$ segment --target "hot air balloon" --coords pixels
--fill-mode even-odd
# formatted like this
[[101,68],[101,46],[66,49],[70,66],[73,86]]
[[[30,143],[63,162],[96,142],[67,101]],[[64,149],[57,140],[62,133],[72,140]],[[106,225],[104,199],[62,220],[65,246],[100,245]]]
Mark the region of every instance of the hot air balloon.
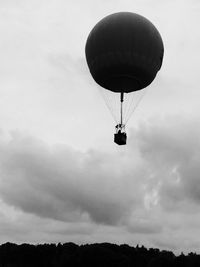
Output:
[[86,60],[91,74],[96,83],[102,87],[105,92],[112,92],[118,99],[119,112],[117,115],[118,122],[116,126],[116,132],[114,135],[114,142],[120,145],[125,145],[127,137],[125,130],[126,121],[125,116],[124,104],[126,96],[133,95],[150,85],[156,76],[162,65],[164,50],[163,41],[157,29],[149,20],[142,16],[135,13],[127,12],[119,12],[107,16],[98,22],[91,31],[87,39],[85,48]]

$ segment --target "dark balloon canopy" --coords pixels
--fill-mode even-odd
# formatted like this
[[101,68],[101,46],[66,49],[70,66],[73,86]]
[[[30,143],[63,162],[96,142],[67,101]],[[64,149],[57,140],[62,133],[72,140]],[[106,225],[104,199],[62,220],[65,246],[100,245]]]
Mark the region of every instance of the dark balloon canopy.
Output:
[[109,90],[116,92],[125,92],[127,93],[145,88],[153,81],[162,64],[164,49],[162,39],[158,31],[152,23],[142,16],[134,13],[126,12],[120,12],[108,16],[104,18],[94,26],[87,39],[85,50],[87,63],[92,76],[99,85]]

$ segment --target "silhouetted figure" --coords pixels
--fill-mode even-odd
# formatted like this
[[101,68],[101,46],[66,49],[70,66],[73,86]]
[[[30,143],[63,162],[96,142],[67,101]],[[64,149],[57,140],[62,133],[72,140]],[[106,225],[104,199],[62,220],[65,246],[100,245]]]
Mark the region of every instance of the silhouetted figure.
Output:
[[123,124],[118,124],[115,126],[116,132],[114,135],[114,142],[118,144],[119,145],[126,145],[127,136],[125,130],[125,125]]

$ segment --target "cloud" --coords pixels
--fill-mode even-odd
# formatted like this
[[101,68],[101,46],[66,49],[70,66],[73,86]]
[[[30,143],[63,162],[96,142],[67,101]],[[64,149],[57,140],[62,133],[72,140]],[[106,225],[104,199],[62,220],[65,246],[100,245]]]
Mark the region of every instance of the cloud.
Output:
[[161,233],[163,229],[162,230],[162,226],[159,222],[155,222],[152,220],[146,220],[148,221],[140,220],[139,220],[132,221],[132,225],[131,223],[127,228],[127,229],[130,233],[145,234],[156,234]]
[[[51,149],[43,142],[34,138],[25,136],[16,132],[13,133],[9,142],[1,142],[0,163],[1,168],[0,193],[1,197],[5,202],[18,208],[26,212],[34,214],[41,217],[64,221],[87,221],[91,219],[96,223],[111,224],[118,224],[122,218],[126,217],[134,206],[141,202],[140,192],[142,192],[141,186],[139,182],[139,172],[136,165],[131,166],[126,169],[127,163],[126,158],[119,154],[112,157],[112,155],[95,151],[90,151],[83,153],[74,150],[68,147],[55,147]],[[134,190],[138,190],[132,196],[132,189],[128,187],[134,184]],[[118,165],[119,160],[124,161],[124,165],[122,168]]]
[[[158,117],[139,124],[137,129],[133,131],[129,143],[133,147],[137,139],[140,156],[145,166],[148,179],[142,181],[145,188],[144,199],[145,209],[140,209],[140,213],[136,213],[133,221],[132,232],[143,232],[149,235],[148,241],[156,246],[167,249],[171,249],[178,252],[199,249],[199,244],[198,240],[199,230],[198,226],[200,218],[199,214],[200,210],[199,204],[200,189],[199,185],[200,161],[200,119],[196,116],[189,116],[175,115],[162,118]],[[173,241],[168,238],[173,235]],[[134,211],[131,217],[134,218]],[[148,222],[145,228],[146,221]],[[130,232],[132,227],[129,227]]]
[[[158,122],[148,122],[150,124],[142,125],[137,133],[140,146],[141,155],[144,160],[148,162],[148,166],[152,182],[148,184],[149,190],[152,184],[158,193],[159,203],[164,207],[172,210],[181,209],[185,210],[189,209],[189,205],[194,205],[199,203],[200,197],[199,176],[200,166],[199,161],[200,155],[199,151],[200,145],[200,137],[199,119],[198,119],[176,116],[174,117],[169,117],[162,121],[158,119]],[[183,204],[187,201],[187,205]]]
[[[184,241],[183,250],[191,244],[198,244],[196,238],[200,219],[198,214],[199,209],[199,153],[200,149],[198,119],[192,118],[184,118],[177,116],[143,122],[130,132],[128,145],[123,149],[106,152],[91,150],[81,152],[64,145],[49,146],[44,142],[35,138],[15,131],[11,133],[10,140],[1,139],[0,146],[0,196],[5,206],[4,211],[11,209],[7,217],[19,216],[24,223],[29,218],[41,225],[48,225],[42,234],[48,240],[58,240],[61,235],[70,236],[75,241],[85,240],[94,242],[96,237],[100,240],[107,240],[102,232],[106,232],[112,242],[114,237],[109,227],[113,227],[114,233],[119,232],[119,237],[123,242],[123,236],[127,240],[138,236],[149,244],[159,245],[164,247],[178,250]],[[17,226],[16,237],[22,233],[22,225]],[[177,241],[172,244],[168,237],[170,235],[176,236]],[[12,229],[12,222],[7,218],[3,227],[7,233],[5,226],[8,220],[10,225],[8,229]],[[96,229],[101,226],[102,231]]]
[[[49,147],[45,142],[29,136],[24,136],[17,132],[13,132],[9,141],[2,140],[0,144],[0,165],[1,169],[0,190],[0,196],[7,203],[27,212],[43,218],[49,218],[62,221],[79,221],[87,222],[91,220],[97,223],[115,225],[129,223],[131,215],[138,210],[152,210],[159,207],[172,211],[180,208],[183,212],[188,210],[190,205],[194,205],[199,203],[200,190],[198,185],[199,165],[199,131],[194,126],[198,121],[175,118],[169,118],[164,121],[159,120],[142,124],[132,132],[126,152],[103,152],[92,150],[81,152],[63,145]],[[150,232],[154,231],[148,217],[139,226],[138,219],[134,221],[131,230],[136,229],[143,231],[149,226]],[[186,201],[188,205],[182,205]],[[151,220],[156,219],[151,216]]]

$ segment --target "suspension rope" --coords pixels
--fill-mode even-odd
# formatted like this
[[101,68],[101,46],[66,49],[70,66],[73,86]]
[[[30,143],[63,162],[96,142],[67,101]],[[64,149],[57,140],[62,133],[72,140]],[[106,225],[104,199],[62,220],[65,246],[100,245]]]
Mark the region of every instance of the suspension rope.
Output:
[[120,124],[123,125],[123,106],[124,96],[124,92],[122,91],[120,95],[121,108],[120,111]]

